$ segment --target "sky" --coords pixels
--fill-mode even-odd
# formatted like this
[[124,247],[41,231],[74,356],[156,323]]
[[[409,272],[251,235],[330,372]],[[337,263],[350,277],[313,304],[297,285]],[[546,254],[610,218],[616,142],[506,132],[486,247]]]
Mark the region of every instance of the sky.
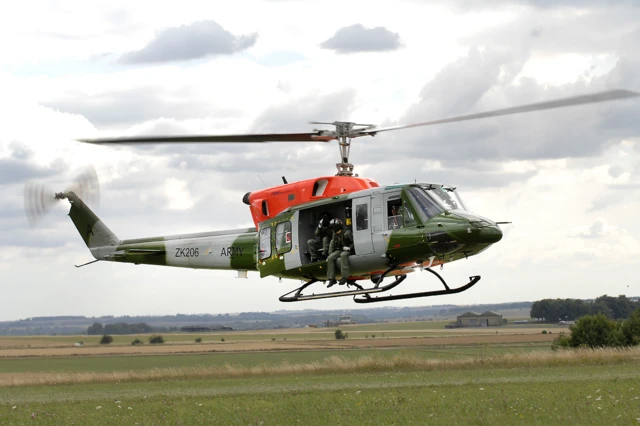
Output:
[[[0,320],[56,315],[133,315],[221,313],[307,309],[357,309],[350,299],[281,304],[277,298],[300,284],[296,280],[259,279],[257,272],[242,280],[235,273],[101,262],[78,269],[73,266],[93,259],[67,216],[68,204],[61,201],[32,229],[24,213],[23,193],[26,182],[46,183],[53,190],[62,191],[83,167],[93,164],[100,179],[101,197],[96,212],[121,239],[253,226],[248,208],[241,200],[246,192],[281,183],[334,174],[339,158],[337,144],[281,143],[234,145],[93,146],[76,142],[74,138],[127,135],[210,134],[313,131],[310,121],[351,121],[385,126],[412,123],[613,89],[640,90],[640,4],[636,1],[546,0],[452,1],[361,1],[272,0],[227,2],[193,1],[172,2],[111,0],[102,2],[66,1],[16,2],[1,6],[0,32]],[[385,184],[418,180],[456,186],[470,210],[497,221],[509,221],[501,241],[479,256],[445,265],[442,275],[453,287],[467,282],[468,276],[481,275],[483,279],[469,291],[457,295],[385,303],[389,306],[492,303],[550,298],[592,298],[604,294],[640,295],[637,271],[640,246],[640,98],[579,107],[390,132],[354,140],[350,159],[357,173]],[[423,271],[406,280],[408,291],[438,287]]]

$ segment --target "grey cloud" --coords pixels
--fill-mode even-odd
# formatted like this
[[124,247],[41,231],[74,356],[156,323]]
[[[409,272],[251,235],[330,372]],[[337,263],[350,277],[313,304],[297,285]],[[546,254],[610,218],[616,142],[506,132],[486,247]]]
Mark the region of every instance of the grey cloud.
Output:
[[177,119],[200,118],[209,116],[224,117],[234,116],[240,112],[229,109],[217,109],[204,99],[198,99],[195,89],[187,86],[175,91],[155,86],[147,86],[124,91],[107,92],[89,96],[83,93],[68,93],[65,98],[57,99],[47,102],[43,102],[43,105],[60,111],[84,115],[90,121],[97,126],[131,125],[143,121],[165,117]]
[[490,46],[494,49],[501,47],[510,48],[517,45],[524,50],[529,49],[546,52],[594,53],[631,52],[635,51],[640,29],[640,7],[630,7],[625,1],[618,4],[600,8],[594,5],[588,7],[588,13],[579,14],[573,13],[551,13],[547,10],[535,8],[528,13],[522,13],[513,20],[494,26],[483,28],[460,40],[463,44],[479,46]]
[[620,191],[633,190],[634,188],[626,185],[622,186],[621,185],[618,185],[607,188],[610,190],[601,193],[595,198],[594,198],[586,212],[590,213],[597,212],[625,202],[627,200]]
[[446,184],[459,187],[462,192],[480,188],[495,188],[518,182],[524,182],[536,175],[538,171],[528,171],[519,173],[502,171],[499,162],[483,162],[467,161],[463,164],[443,163],[436,169],[430,169],[425,158],[400,154],[395,149],[389,148],[386,159],[370,163],[361,161],[359,156],[352,161],[356,163],[356,170],[366,167],[367,174],[373,174],[378,182],[382,184],[415,182],[414,181]]
[[131,64],[168,62],[203,58],[214,55],[229,55],[246,49],[254,45],[257,39],[257,34],[243,35],[235,35],[226,30],[215,21],[200,21],[178,27],[167,28],[159,32],[153,40],[140,50],[126,53],[120,58],[119,62]]
[[[14,180],[9,183],[0,182],[0,193],[4,194],[0,200],[0,235],[2,235],[0,246],[49,248],[62,246],[69,241],[70,232],[65,232],[60,226],[65,220],[67,211],[56,204],[42,219],[34,229],[30,227],[25,213],[23,197],[24,181]],[[0,164],[0,171],[4,166]]]
[[602,219],[597,219],[588,229],[578,234],[579,237],[588,239],[597,238],[605,236],[607,226],[606,222]]
[[24,160],[9,158],[0,159],[0,185],[19,182],[25,182],[30,179],[42,178],[55,174],[56,170],[36,165]]
[[24,183],[29,180],[43,178],[58,174],[66,168],[64,161],[55,161],[47,166],[41,166],[32,161],[33,152],[26,145],[15,142],[9,145],[10,152],[10,156],[5,158],[0,158],[0,186],[15,183]]
[[494,10],[500,7],[511,7],[519,5],[528,6],[535,9],[540,9],[579,8],[600,9],[609,8],[617,6],[637,6],[637,0],[609,0],[605,1],[599,0],[494,0],[490,2],[479,0],[455,0],[447,2],[448,5],[452,5],[463,12],[475,11],[490,8]]
[[616,178],[620,176],[624,171],[624,170],[622,167],[618,166],[610,166],[608,172],[609,175],[615,179]]
[[333,50],[339,53],[374,52],[379,51],[391,51],[399,49],[402,45],[401,44],[399,35],[390,31],[384,27],[377,27],[369,29],[365,28],[362,24],[356,24],[339,29],[333,36],[321,44],[322,48]]
[[[161,151],[154,151],[170,156],[168,166],[174,170],[207,170],[223,173],[227,179],[226,187],[246,191],[263,186],[256,176],[268,177],[268,185],[276,185],[281,182],[280,175],[286,174],[290,181],[308,178],[325,173],[335,173],[334,165],[338,156],[338,149],[335,143],[275,143],[222,144],[167,146]],[[268,109],[258,116],[246,133],[269,133],[310,132],[314,127],[323,128],[330,128],[330,126],[310,125],[308,121],[323,121],[348,120],[354,105],[356,91],[345,90],[321,96],[311,94]],[[251,183],[247,183],[247,175]]]
[[356,90],[344,90],[324,95],[316,95],[312,94],[296,99],[289,103],[267,109],[256,119],[251,127],[251,132],[261,133],[272,132],[307,132],[312,130],[311,126],[322,128],[327,127],[322,125],[310,125],[308,121],[317,121],[332,122],[337,120],[344,121],[348,119],[354,107]]
[[[640,133],[640,103],[637,99],[539,112],[381,133],[367,151],[367,158],[379,161],[384,158],[391,145],[397,154],[411,155],[449,162],[455,164],[470,160],[489,160],[493,161],[581,157],[598,155],[610,141],[635,137]],[[632,70],[640,69],[638,65],[623,57],[611,73],[587,82],[580,80],[571,84],[547,87],[522,77],[515,85],[515,79],[529,56],[528,52],[509,53],[501,50],[480,52],[471,48],[469,54],[446,67],[424,86],[418,102],[408,109],[398,124],[407,124],[496,109],[570,96],[591,93],[613,87],[634,88],[638,78]]]
[[[116,234],[120,238],[129,238],[159,235],[169,235],[184,232],[202,231],[235,228],[252,224],[248,207],[241,202],[243,194],[258,187],[249,184],[248,171],[238,175],[222,173],[215,170],[186,169],[180,170],[156,166],[153,170],[139,163],[140,171],[133,173],[104,184],[102,207],[99,215]],[[186,182],[186,188],[195,204],[192,208],[184,210],[167,210],[171,197],[183,195],[165,193],[165,179],[177,179]]]

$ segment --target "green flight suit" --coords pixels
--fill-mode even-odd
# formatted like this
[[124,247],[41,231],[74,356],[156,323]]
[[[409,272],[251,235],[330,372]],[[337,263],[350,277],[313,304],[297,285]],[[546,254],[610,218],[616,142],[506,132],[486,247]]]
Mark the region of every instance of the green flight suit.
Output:
[[308,246],[308,250],[312,263],[320,259],[319,250],[322,246],[323,250],[323,255],[326,257],[329,253],[329,247],[332,234],[331,229],[327,226],[322,227],[322,223],[316,228],[315,233],[315,238],[307,241]]
[[[327,278],[331,280],[335,279],[336,273],[336,260],[340,257],[341,265],[341,276],[345,281],[350,275],[349,261],[348,258],[351,254],[354,248],[354,243],[351,231],[347,229],[339,233],[334,232],[329,247],[329,251],[330,253],[327,259]],[[343,250],[346,246],[350,250]]]

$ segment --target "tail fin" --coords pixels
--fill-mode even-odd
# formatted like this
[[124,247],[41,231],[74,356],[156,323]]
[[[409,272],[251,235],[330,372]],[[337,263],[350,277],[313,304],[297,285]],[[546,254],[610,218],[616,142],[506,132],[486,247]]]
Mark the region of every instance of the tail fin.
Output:
[[94,254],[94,249],[101,247],[118,245],[120,241],[117,237],[95,214],[74,192],[68,192],[63,194],[56,194],[56,198],[67,198],[71,204],[69,215],[84,241],[87,246],[92,252],[97,259],[97,249]]

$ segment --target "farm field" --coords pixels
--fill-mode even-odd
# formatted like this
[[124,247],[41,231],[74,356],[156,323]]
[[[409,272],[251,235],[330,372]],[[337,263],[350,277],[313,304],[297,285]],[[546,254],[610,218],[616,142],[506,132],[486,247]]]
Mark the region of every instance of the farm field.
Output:
[[[443,327],[451,321],[422,321],[340,326],[341,330],[349,335],[350,340],[364,339],[405,338],[467,336],[492,335],[513,335],[540,334],[542,329],[546,329],[555,333],[567,331],[567,327],[562,327],[546,325],[508,326],[493,328],[469,328],[447,329]],[[295,328],[287,329],[252,331],[232,331],[208,333],[171,333],[163,334],[166,344],[192,344],[196,338],[201,338],[204,344],[222,343],[221,338],[227,343],[242,342],[251,342],[330,341],[335,342],[334,334],[335,328]],[[99,346],[100,336],[75,335],[77,336],[26,336],[22,337],[8,336],[0,336],[0,351],[4,349],[69,347],[80,340],[86,346]],[[114,335],[113,345],[129,345],[136,337],[145,342],[150,335]]]
[[164,354],[185,354],[227,352],[264,351],[335,350],[376,348],[380,349],[389,348],[410,348],[451,346],[456,347],[470,345],[491,345],[510,346],[550,344],[555,335],[539,334],[533,334],[511,335],[501,334],[466,336],[395,338],[358,339],[336,340],[276,341],[267,340],[261,341],[200,344],[191,343],[187,344],[137,345],[97,345],[85,347],[75,347],[71,345],[54,347],[28,347],[0,349],[0,358],[19,357],[85,356],[108,355],[141,355]]

